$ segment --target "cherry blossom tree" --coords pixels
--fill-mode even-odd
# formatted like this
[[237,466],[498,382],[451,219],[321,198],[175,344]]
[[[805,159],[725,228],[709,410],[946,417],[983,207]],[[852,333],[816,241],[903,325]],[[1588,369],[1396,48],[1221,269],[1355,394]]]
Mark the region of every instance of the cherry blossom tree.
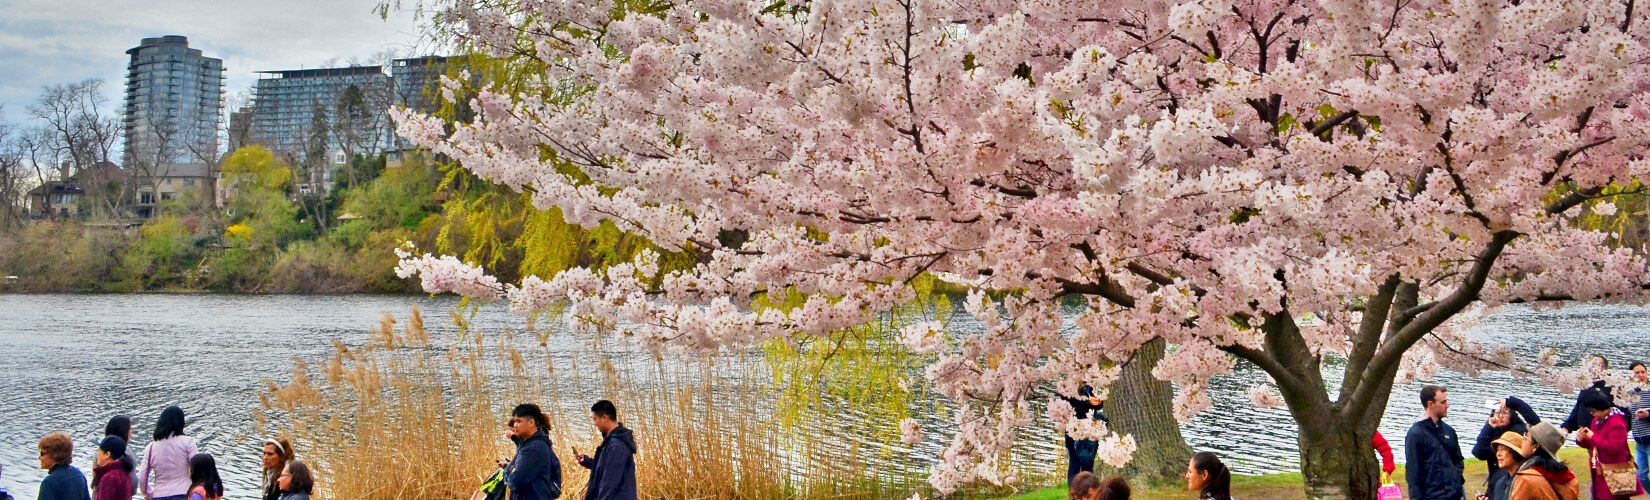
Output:
[[[1650,178],[1647,147],[1646,11],[1631,0],[1150,0],[1073,2],[1048,0],[681,0],[669,4],[576,0],[471,3],[459,0],[438,18],[467,43],[544,63],[535,96],[484,92],[472,102],[479,118],[448,133],[438,119],[397,111],[400,133],[492,181],[529,192],[539,208],[559,207],[569,222],[590,226],[609,220],[669,250],[692,248],[702,257],[693,270],[660,274],[654,254],[605,269],[578,268],[507,285],[457,258],[403,252],[400,274],[420,276],[426,291],[508,301],[521,313],[559,306],[574,327],[619,335],[660,350],[711,351],[828,332],[862,323],[912,298],[911,280],[928,273],[969,289],[965,309],[986,327],[976,335],[944,335],[939,324],[914,324],[900,335],[910,348],[937,356],[925,373],[937,392],[956,401],[955,436],[929,479],[940,495],[972,481],[1014,482],[999,459],[1037,415],[1030,401],[1046,383],[1070,397],[1086,384],[1105,390],[1137,347],[1160,338],[1174,346],[1153,373],[1176,384],[1175,416],[1183,420],[1211,406],[1208,381],[1242,362],[1260,368],[1273,382],[1249,391],[1256,404],[1285,405],[1297,424],[1307,493],[1314,498],[1373,498],[1379,470],[1366,446],[1397,383],[1438,371],[1496,369],[1556,378],[1556,353],[1525,360],[1462,335],[1472,319],[1507,303],[1570,300],[1644,301],[1645,260],[1570,221]],[[1125,463],[1134,442],[1054,401],[1047,413],[1063,430],[1101,440],[1104,460]],[[805,304],[789,309],[750,307],[755,297],[804,293]],[[1325,378],[1329,358],[1344,359],[1344,378]],[[1086,306],[1071,322],[1059,306],[1075,299]],[[906,421],[901,434],[919,440],[923,430]]]

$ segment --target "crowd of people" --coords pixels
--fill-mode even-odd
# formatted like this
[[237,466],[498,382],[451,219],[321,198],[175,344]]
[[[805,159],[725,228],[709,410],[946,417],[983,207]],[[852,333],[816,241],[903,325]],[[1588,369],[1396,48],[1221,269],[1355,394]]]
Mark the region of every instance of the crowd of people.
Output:
[[[198,451],[195,439],[185,432],[186,419],[182,408],[174,406],[164,409],[158,418],[151,442],[142,452],[142,460],[138,461],[128,446],[132,438],[132,422],[130,416],[118,415],[109,420],[95,452],[92,479],[88,482],[84,473],[73,465],[74,439],[66,432],[52,432],[41,438],[38,443],[40,467],[48,472],[40,485],[37,498],[43,500],[129,500],[138,495],[147,500],[217,500],[223,498],[224,488],[214,455]],[[293,459],[290,445],[284,440],[268,440],[264,446],[264,500],[308,500],[315,481],[304,462]],[[1,491],[0,498],[8,497]]]
[[[38,440],[40,467],[48,472],[39,487],[38,500],[129,500],[139,495],[145,500],[221,500],[226,492],[213,455],[199,451],[195,439],[185,433],[185,413],[174,405],[161,411],[150,444],[143,449],[141,462],[128,449],[132,433],[131,417],[123,415],[112,417],[98,443],[91,481],[74,464],[74,439],[66,432],[52,432]],[[523,404],[515,407],[506,421],[507,435],[518,447],[513,458],[498,461],[500,481],[497,491],[485,487],[476,494],[482,499],[553,500],[562,497],[562,466],[548,439],[549,419],[536,404]],[[634,455],[637,449],[632,432],[618,421],[617,407],[604,399],[591,406],[592,422],[604,438],[591,456],[574,451],[577,464],[591,471],[584,500],[635,500],[637,496]],[[266,500],[309,500],[317,484],[309,466],[297,459],[293,444],[284,438],[271,438],[262,443],[261,499]],[[12,499],[4,491],[0,491],[0,500]]]
[[[1626,500],[1645,493],[1650,483],[1650,380],[1644,362],[1631,363],[1632,387],[1612,387],[1602,378],[1580,392],[1571,411],[1559,426],[1545,421],[1521,398],[1509,396],[1498,402],[1480,432],[1470,453],[1487,464],[1486,481],[1474,496],[1467,497],[1462,450],[1455,429],[1445,422],[1451,405],[1446,387],[1425,385],[1418,394],[1425,417],[1412,425],[1404,438],[1406,496],[1413,500],[1580,500],[1583,489],[1578,475],[1557,455],[1570,439],[1588,452],[1587,490],[1593,500]],[[1124,477],[1113,477],[1101,482],[1093,473],[1094,454],[1091,442],[1076,441],[1067,436],[1068,490],[1070,500],[1127,500],[1131,491]],[[1186,488],[1198,492],[1201,500],[1230,500],[1230,473],[1213,452],[1195,453],[1185,473]],[[1397,465],[1390,444],[1378,431],[1374,433],[1370,446],[1380,454],[1382,484],[1389,484]],[[1067,398],[1081,417],[1101,419],[1100,402],[1083,393],[1081,398]],[[1593,355],[1588,361],[1599,374],[1609,369],[1607,358]],[[1617,406],[1616,392],[1629,391],[1631,406]]]

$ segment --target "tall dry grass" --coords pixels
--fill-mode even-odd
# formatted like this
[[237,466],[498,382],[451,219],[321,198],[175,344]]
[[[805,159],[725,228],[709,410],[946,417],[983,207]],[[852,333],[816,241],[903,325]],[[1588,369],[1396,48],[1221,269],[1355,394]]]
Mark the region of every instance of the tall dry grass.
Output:
[[334,351],[324,360],[295,359],[289,384],[270,383],[253,418],[264,433],[291,438],[299,455],[317,472],[317,499],[464,499],[495,466],[495,459],[512,457],[515,448],[504,436],[505,415],[519,401],[541,405],[552,421],[550,436],[564,469],[564,498],[581,498],[589,473],[573,462],[574,449],[591,454],[601,440],[586,410],[596,398],[613,400],[620,408],[620,420],[636,432],[639,494],[650,499],[714,499],[883,498],[907,495],[921,480],[889,481],[887,471],[859,459],[876,455],[869,450],[852,449],[822,454],[818,439],[777,424],[761,363],[732,356],[703,361],[668,360],[643,363],[606,356],[594,345],[582,356],[560,356],[568,366],[558,366],[543,342],[523,353],[510,333],[489,336],[476,333],[442,348],[431,343],[421,314],[415,307],[403,325],[387,313],[364,346],[353,349],[334,339]]

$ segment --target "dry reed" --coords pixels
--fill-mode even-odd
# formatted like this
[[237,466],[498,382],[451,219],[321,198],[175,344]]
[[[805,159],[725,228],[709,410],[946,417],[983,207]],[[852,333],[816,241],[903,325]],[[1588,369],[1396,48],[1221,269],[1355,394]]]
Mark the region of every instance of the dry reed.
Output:
[[[493,342],[477,332],[444,348],[433,346],[416,307],[398,333],[395,320],[387,312],[365,346],[353,349],[338,341],[319,369],[296,357],[292,381],[282,386],[271,381],[253,418],[261,431],[291,439],[299,454],[317,473],[316,499],[466,499],[498,459],[513,456],[514,446],[504,437],[505,414],[517,402],[538,402],[550,418],[553,449],[563,462],[564,498],[581,498],[589,473],[573,462],[574,449],[591,454],[601,438],[590,423],[587,407],[596,398],[613,400],[620,408],[620,420],[636,432],[639,495],[649,499],[707,499],[902,498],[927,489],[922,479],[927,467],[912,464],[904,449],[864,435],[827,443],[799,429],[782,427],[772,417],[774,400],[761,364],[735,355],[702,360],[620,360],[592,345],[588,352],[551,354],[542,337],[530,355],[518,350],[513,333],[498,334]],[[825,421],[852,417],[835,414],[817,416]],[[461,314],[454,313],[455,323],[464,326]],[[569,363],[558,371],[557,357]]]

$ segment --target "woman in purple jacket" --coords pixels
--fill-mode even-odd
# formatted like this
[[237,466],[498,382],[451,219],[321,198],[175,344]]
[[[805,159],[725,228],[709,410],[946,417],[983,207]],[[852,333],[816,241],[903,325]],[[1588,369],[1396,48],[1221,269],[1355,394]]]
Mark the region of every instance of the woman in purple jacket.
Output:
[[189,468],[189,460],[198,452],[194,438],[184,434],[185,416],[180,408],[173,406],[164,409],[158,421],[152,441],[145,449],[144,456],[138,470],[139,487],[146,500],[181,500],[188,494],[191,484]]

